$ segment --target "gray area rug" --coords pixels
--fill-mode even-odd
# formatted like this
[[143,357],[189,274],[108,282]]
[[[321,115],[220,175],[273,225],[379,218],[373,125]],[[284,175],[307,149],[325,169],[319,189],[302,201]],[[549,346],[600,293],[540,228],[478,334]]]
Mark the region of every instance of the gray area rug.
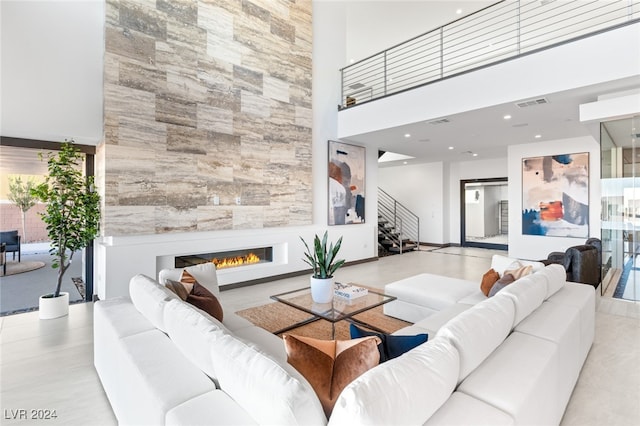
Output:
[[[45,262],[37,261],[25,261],[19,262],[15,261],[8,261],[6,267],[6,274],[3,276],[8,276],[23,273],[32,271],[41,268],[45,266]],[[0,268],[0,274],[2,274],[2,270]]]

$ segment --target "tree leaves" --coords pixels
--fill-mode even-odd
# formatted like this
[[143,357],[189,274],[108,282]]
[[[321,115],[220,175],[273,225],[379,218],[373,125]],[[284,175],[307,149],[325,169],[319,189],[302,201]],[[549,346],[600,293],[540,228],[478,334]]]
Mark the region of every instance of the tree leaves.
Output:
[[41,215],[46,227],[48,236],[51,241],[51,248],[50,252],[55,258],[52,264],[52,268],[59,268],[57,285],[54,297],[59,295],[63,276],[70,265],[74,252],[88,246],[99,233],[100,209],[100,197],[94,190],[94,180],[92,176],[85,177],[80,168],[83,158],[79,150],[72,145],[73,141],[69,142],[65,141],[57,155],[52,153],[47,154],[48,174],[44,183],[38,185],[30,191],[33,195],[47,204],[45,212]]

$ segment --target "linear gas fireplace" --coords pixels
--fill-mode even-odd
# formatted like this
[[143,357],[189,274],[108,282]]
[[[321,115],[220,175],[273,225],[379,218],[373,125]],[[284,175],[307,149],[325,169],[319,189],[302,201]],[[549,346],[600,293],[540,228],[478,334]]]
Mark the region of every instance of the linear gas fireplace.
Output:
[[273,261],[273,247],[263,247],[259,248],[255,248],[229,251],[208,253],[196,254],[175,257],[175,268],[181,268],[209,262],[214,263],[218,269],[232,268],[246,265],[262,263],[269,263]]

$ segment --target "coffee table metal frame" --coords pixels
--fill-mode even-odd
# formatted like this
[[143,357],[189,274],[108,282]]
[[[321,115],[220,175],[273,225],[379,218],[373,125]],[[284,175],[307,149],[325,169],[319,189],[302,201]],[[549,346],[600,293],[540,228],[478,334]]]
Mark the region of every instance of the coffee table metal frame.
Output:
[[331,338],[335,339],[335,324],[340,321],[344,320],[377,332],[385,333],[385,331],[377,327],[355,318],[354,316],[362,313],[397,299],[395,296],[391,296],[372,290],[368,290],[368,294],[352,300],[352,301],[334,295],[332,302],[323,304],[314,303],[312,299],[310,287],[306,287],[270,296],[270,298],[304,312],[309,313],[311,317],[287,327],[281,329],[273,332],[277,335],[319,320],[324,320],[331,323]]

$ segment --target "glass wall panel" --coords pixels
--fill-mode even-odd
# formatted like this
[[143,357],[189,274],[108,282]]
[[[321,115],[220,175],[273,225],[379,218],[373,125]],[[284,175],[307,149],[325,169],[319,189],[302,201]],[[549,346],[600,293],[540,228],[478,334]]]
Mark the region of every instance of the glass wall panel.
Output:
[[638,258],[640,249],[640,115],[632,118],[605,122],[601,123],[602,228],[603,262],[603,282],[601,289],[603,295],[630,301],[640,301],[640,262]]

